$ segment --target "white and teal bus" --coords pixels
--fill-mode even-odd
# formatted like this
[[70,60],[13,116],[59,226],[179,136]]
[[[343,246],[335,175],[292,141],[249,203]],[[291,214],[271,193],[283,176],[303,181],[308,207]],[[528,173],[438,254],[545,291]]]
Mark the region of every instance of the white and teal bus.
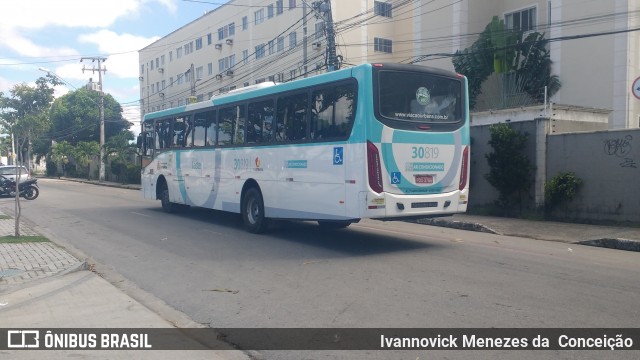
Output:
[[160,199],[164,211],[171,212],[183,207],[193,206],[239,213],[247,230],[256,233],[264,231],[270,219],[315,220],[322,226],[340,228],[365,218],[389,220],[448,215],[466,211],[469,193],[469,116],[466,77],[457,74],[422,66],[395,64],[366,64],[281,84],[262,84],[216,96],[207,101],[151,113],[144,116],[139,144],[142,149],[142,188],[145,199]]

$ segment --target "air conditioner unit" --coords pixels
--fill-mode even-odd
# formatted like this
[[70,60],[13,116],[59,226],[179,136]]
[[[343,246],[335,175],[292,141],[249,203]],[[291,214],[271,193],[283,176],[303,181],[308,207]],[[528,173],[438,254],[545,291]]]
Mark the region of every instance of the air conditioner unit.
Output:
[[163,73],[164,71],[164,70],[161,66],[159,69],[158,67],[158,72]]
[[316,49],[316,50],[321,48],[322,47],[322,43],[320,42],[316,42],[312,44],[313,48]]
[[221,49],[222,48],[222,44],[215,44],[215,48],[217,49]]
[[219,75],[216,75],[216,79],[221,80],[222,79],[222,75],[221,74],[217,74]]
[[143,76],[139,76],[139,81],[143,81],[144,79],[144,77]]
[[165,93],[161,92],[159,94],[160,97],[164,97],[165,95]]
[[227,70],[226,73],[226,75],[231,76],[235,73],[234,72],[233,70]]
[[232,45],[233,43],[233,39],[227,39],[226,42],[227,45]]

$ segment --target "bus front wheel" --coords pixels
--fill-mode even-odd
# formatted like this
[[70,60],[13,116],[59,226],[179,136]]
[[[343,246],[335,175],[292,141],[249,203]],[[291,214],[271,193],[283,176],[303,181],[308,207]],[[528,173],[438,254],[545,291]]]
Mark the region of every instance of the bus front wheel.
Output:
[[165,184],[160,195],[160,199],[162,207],[163,210],[168,213],[172,213],[176,212],[177,206],[177,204],[171,202],[170,200],[168,187]]
[[244,225],[247,230],[252,233],[261,233],[266,230],[268,223],[265,215],[263,199],[259,191],[255,188],[250,188],[244,195],[242,206],[242,216]]

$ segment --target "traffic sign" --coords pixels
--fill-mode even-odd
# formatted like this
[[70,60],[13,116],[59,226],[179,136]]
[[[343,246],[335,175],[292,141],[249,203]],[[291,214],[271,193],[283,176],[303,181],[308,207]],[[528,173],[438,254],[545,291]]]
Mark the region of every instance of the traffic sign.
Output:
[[632,89],[633,94],[636,98],[640,99],[640,77],[639,77],[633,82]]

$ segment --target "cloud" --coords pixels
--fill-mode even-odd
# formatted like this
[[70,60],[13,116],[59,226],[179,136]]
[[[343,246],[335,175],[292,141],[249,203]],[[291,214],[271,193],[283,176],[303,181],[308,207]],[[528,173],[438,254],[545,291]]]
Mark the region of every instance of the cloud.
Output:
[[172,13],[177,10],[176,0],[112,0],[97,7],[90,7],[88,3],[75,0],[29,0],[11,1],[3,0],[0,15],[0,47],[7,47],[19,55],[35,57],[44,56],[59,56],[78,55],[77,51],[67,47],[54,48],[39,44],[35,41],[29,39],[30,35],[40,30],[48,28],[75,28],[98,29],[108,28],[118,20],[125,17],[135,18],[139,15],[143,6],[155,6],[154,3],[158,3]]
[[96,45],[101,53],[106,53],[111,54],[105,64],[109,72],[115,76],[125,78],[138,77],[138,50],[159,39],[159,37],[146,38],[129,34],[118,34],[109,30],[101,30],[95,33],[86,35],[81,35],[78,40],[85,43],[92,43]]

